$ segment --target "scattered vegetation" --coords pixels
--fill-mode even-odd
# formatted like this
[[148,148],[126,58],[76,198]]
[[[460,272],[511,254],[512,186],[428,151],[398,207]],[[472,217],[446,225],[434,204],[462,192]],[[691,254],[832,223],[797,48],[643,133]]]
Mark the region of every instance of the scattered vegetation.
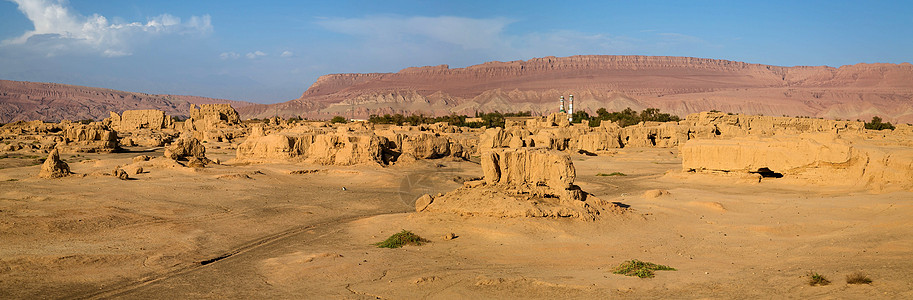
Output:
[[329,121],[332,123],[347,123],[348,121],[347,119],[341,116],[335,116]]
[[411,232],[406,230],[402,230],[401,232],[394,234],[384,241],[374,244],[379,248],[399,248],[405,245],[414,245],[419,246],[424,244],[430,242],[430,241],[419,236]]
[[595,117],[591,117],[585,112],[574,112],[574,122],[581,122],[586,120],[591,128],[599,126],[601,122],[606,120],[618,123],[620,127],[625,127],[637,124],[641,122],[661,122],[680,121],[680,117],[666,113],[661,113],[659,109],[655,108],[647,108],[639,113],[634,110],[627,108],[619,112],[609,112],[604,108],[599,108]]
[[629,261],[624,262],[613,269],[613,273],[628,276],[635,276],[641,278],[651,278],[655,276],[653,271],[664,270],[676,271],[676,269],[668,266],[645,262],[634,259]]
[[810,272],[809,274],[808,272],[809,279],[808,283],[812,286],[820,285],[821,286],[827,285],[831,282],[822,275],[815,272]]
[[861,272],[856,272],[854,273],[846,276],[846,282],[849,284],[870,284],[873,282],[872,281],[865,273]]
[[451,125],[464,127],[479,128],[484,126],[491,127],[504,127],[506,117],[517,117],[532,116],[531,111],[512,113],[501,113],[497,111],[489,113],[476,113],[475,117],[482,121],[467,122],[468,116],[452,114],[451,115],[436,117],[428,117],[421,114],[414,114],[407,116],[400,114],[386,114],[382,116],[371,115],[367,121],[377,124],[389,124],[402,125],[407,123],[412,125],[429,124],[441,122],[445,122]]
[[604,173],[599,173],[595,175],[597,176],[627,176],[627,175],[621,172],[613,172],[608,174]]
[[[407,124],[415,125],[445,122],[451,125],[478,128],[483,126],[490,127],[504,127],[506,117],[525,117],[532,116],[532,112],[528,111],[512,113],[503,113],[496,111],[488,113],[477,112],[474,117],[481,121],[467,122],[468,116],[452,114],[447,116],[435,117],[429,117],[419,114],[407,116],[400,114],[371,115],[367,121],[377,124],[391,124],[400,125]],[[640,112],[628,108],[620,112],[609,112],[604,108],[600,108],[595,116],[590,116],[586,111],[578,111],[573,114],[573,123],[587,122],[590,127],[598,127],[603,120],[616,122],[622,127],[633,125],[643,122],[648,122],[652,121],[659,122],[680,121],[680,117],[666,113],[661,113],[659,109],[653,108],[648,108]]]
[[878,130],[883,130],[887,129],[894,130],[895,128],[896,127],[889,122],[882,122],[881,118],[877,116],[874,116],[871,122],[866,122],[864,125],[865,129]]

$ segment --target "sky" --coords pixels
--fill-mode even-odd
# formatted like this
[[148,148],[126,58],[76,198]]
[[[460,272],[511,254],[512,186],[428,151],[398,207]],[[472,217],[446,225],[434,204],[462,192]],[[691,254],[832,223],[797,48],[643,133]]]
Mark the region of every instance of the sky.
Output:
[[0,0],[0,79],[63,83],[148,93],[192,95],[272,104],[298,98],[319,76],[334,73],[394,72],[408,67],[447,64],[453,69],[493,61],[527,60],[534,57],[584,55],[652,55],[712,58],[782,66],[809,65],[839,66],[860,63],[913,63],[913,1],[487,1],[379,1],[85,0]]

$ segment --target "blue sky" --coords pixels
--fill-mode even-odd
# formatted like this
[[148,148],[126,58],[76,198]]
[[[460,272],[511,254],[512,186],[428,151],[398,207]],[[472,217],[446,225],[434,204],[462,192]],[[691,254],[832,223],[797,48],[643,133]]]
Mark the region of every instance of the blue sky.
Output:
[[881,62],[894,63],[913,62],[913,1],[428,1],[268,1],[2,0],[0,4],[0,79],[65,83],[151,93],[185,94],[266,103],[282,102],[296,98],[322,74],[357,72],[394,72],[407,67],[446,64],[456,68],[494,60],[506,61],[547,56],[566,56],[582,54],[691,56],[785,66],[804,65],[838,65]]

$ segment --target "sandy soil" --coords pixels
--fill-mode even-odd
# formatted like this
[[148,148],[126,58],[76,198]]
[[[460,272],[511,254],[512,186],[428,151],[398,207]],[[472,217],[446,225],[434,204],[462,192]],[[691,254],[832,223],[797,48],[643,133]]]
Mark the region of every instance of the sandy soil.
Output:
[[[211,151],[208,156],[230,162],[199,170],[163,167],[147,169],[126,182],[102,174],[140,154],[162,155],[158,152],[65,156],[73,171],[85,175],[53,180],[36,179],[38,168],[27,159],[2,165],[0,180],[0,298],[315,298],[723,298],[913,298],[913,192],[874,194],[795,185],[772,178],[755,183],[705,175],[682,175],[675,149],[625,149],[596,156],[573,155],[579,186],[600,198],[630,206],[633,212],[592,221],[471,217],[413,212],[413,202],[419,195],[447,192],[459,186],[463,179],[482,175],[478,164],[445,160],[418,161],[407,166],[377,167],[335,167],[290,163],[231,165],[229,152]],[[611,274],[612,267],[631,258],[672,266],[678,271],[660,271],[650,280]],[[405,228],[434,241],[426,245],[382,250],[371,245]],[[874,282],[869,285],[847,285],[843,277],[855,271],[865,271]],[[817,272],[833,281],[829,286],[808,286],[806,273]],[[666,189],[671,195],[646,199],[645,190]],[[595,176],[618,171],[628,176]],[[297,170],[318,170],[308,174],[289,174]],[[456,239],[441,238],[452,232]]]

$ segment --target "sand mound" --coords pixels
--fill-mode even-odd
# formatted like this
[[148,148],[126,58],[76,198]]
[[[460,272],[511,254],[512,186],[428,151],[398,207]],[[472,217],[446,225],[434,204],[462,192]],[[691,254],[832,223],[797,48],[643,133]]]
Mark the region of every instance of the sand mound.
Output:
[[41,168],[38,177],[41,178],[57,178],[64,177],[71,174],[70,169],[67,163],[60,160],[58,150],[54,148],[50,153]]

